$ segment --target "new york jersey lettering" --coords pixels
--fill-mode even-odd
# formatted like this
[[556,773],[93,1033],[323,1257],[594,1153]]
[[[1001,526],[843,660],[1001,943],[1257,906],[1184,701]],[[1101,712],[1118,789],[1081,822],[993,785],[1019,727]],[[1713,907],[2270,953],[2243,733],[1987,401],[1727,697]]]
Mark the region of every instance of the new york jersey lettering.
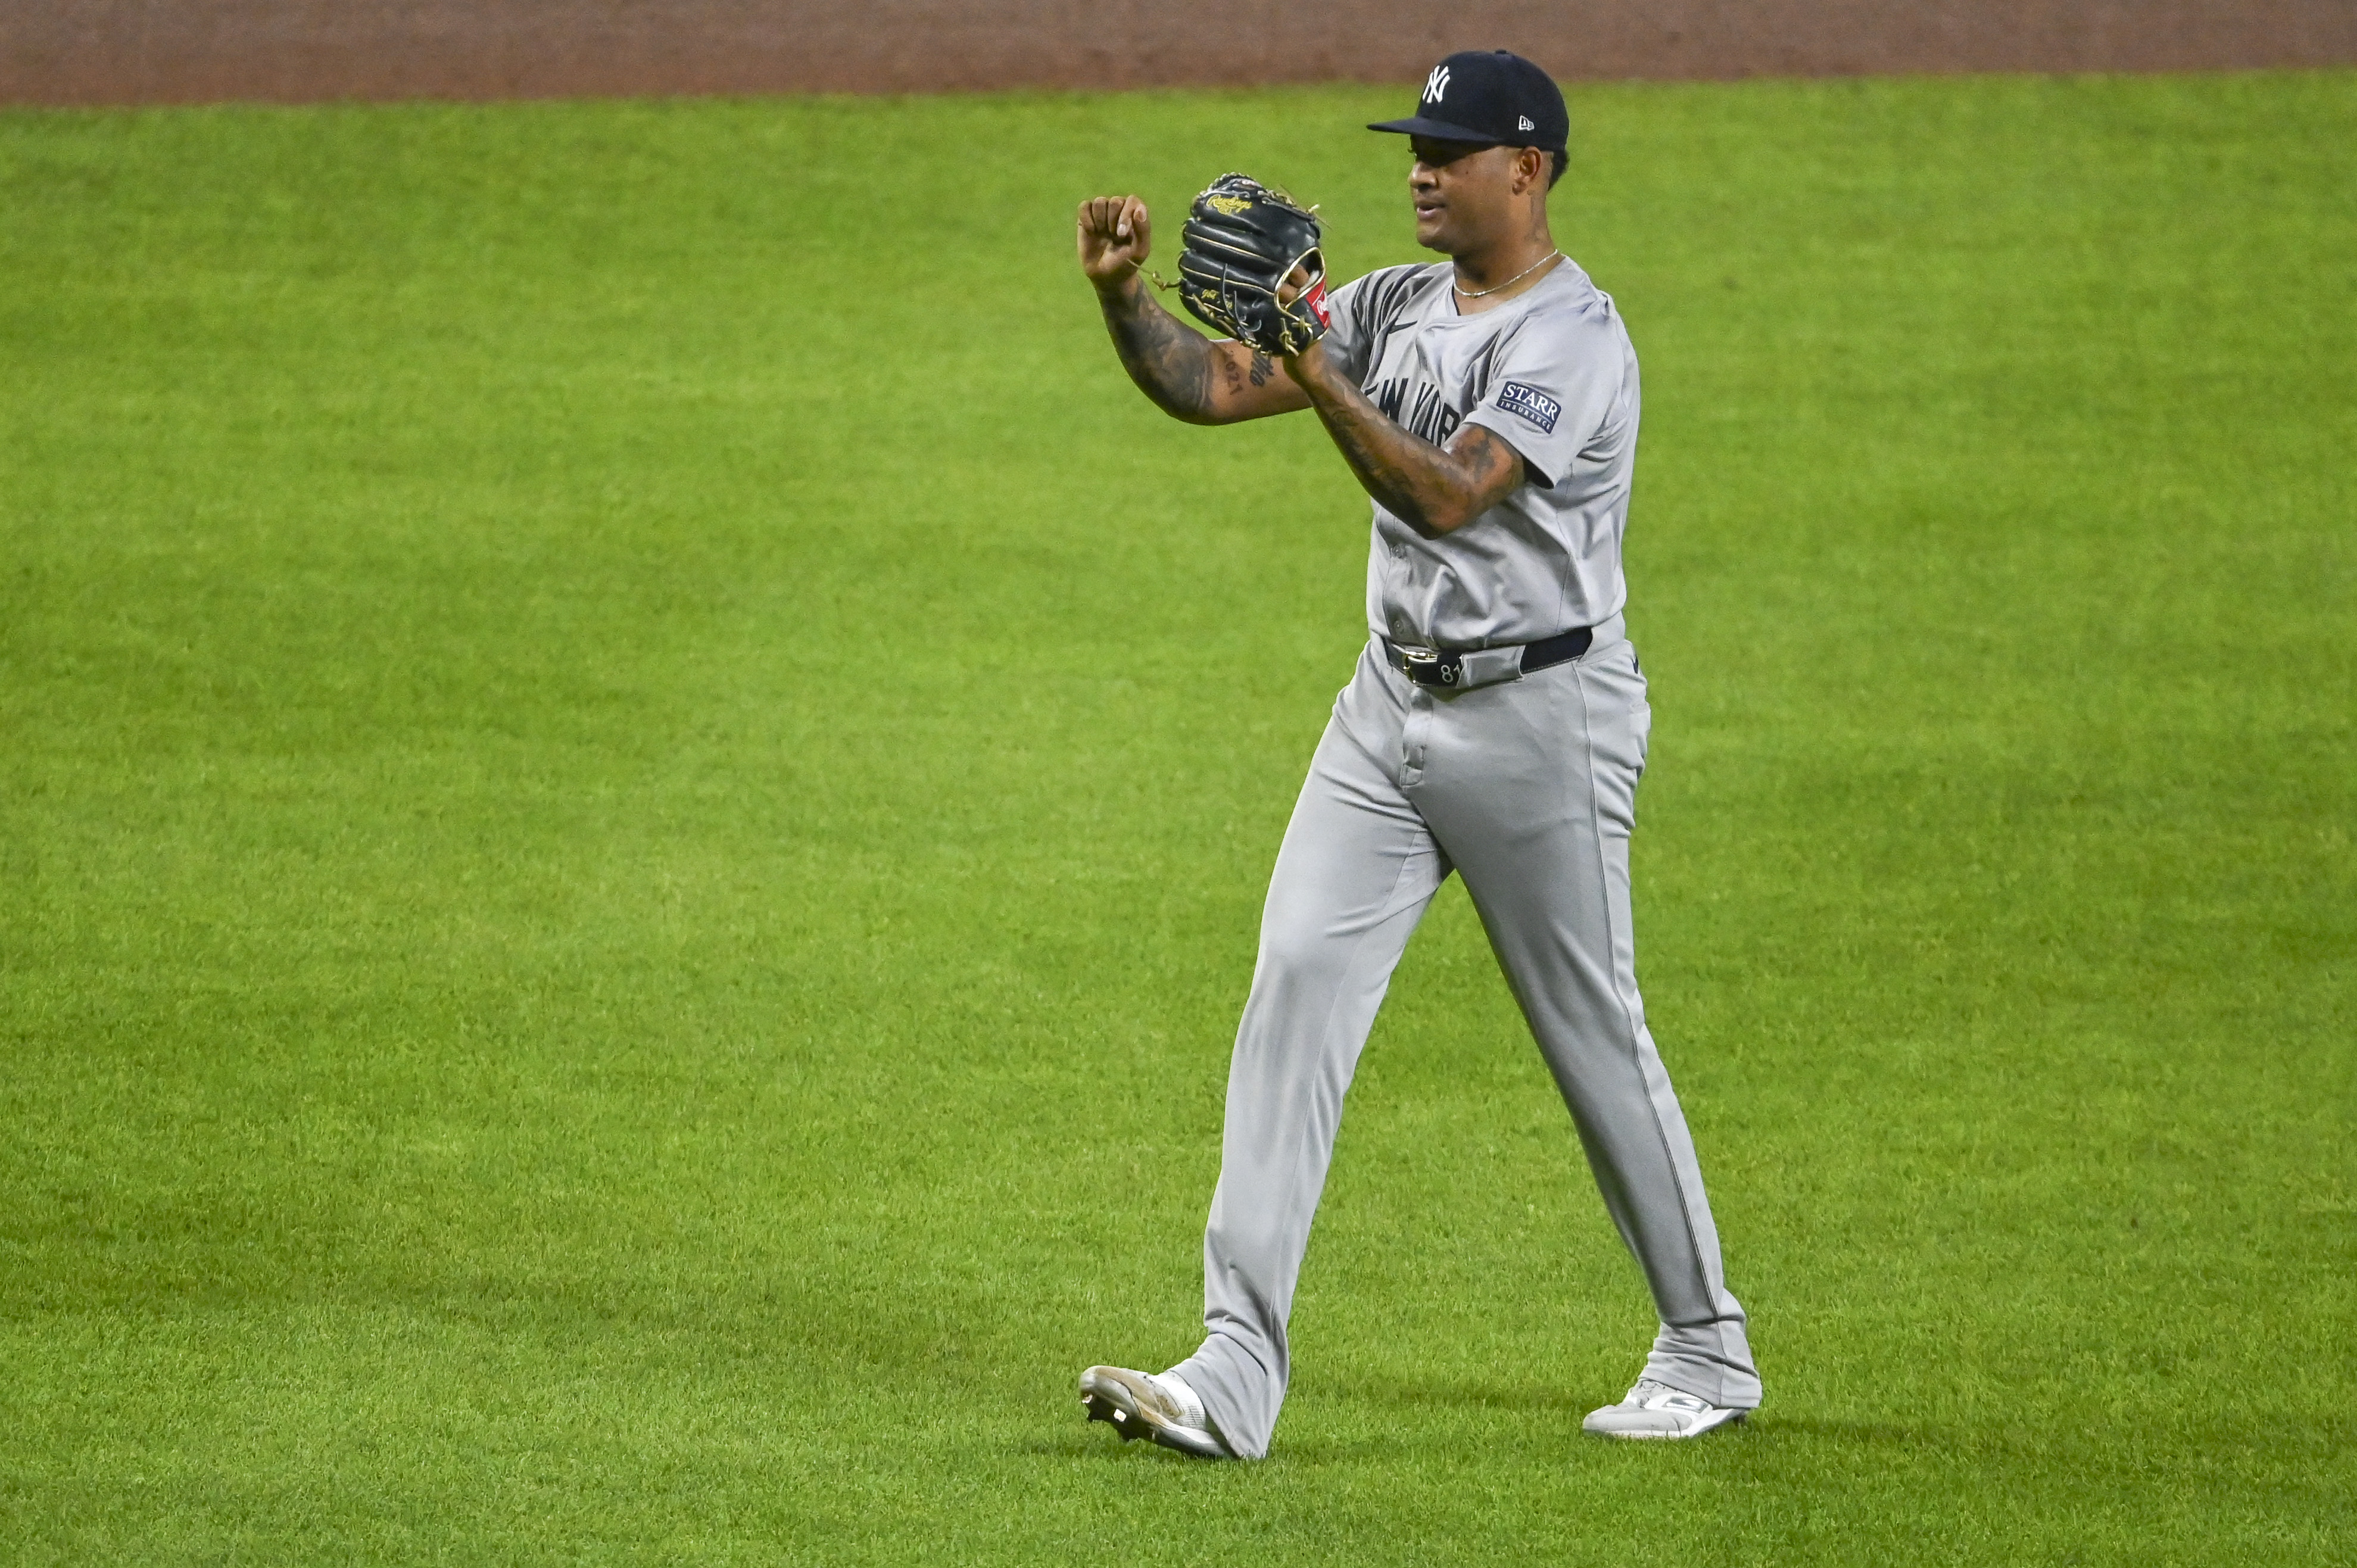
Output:
[[1466,411],[1449,407],[1438,387],[1396,377],[1367,389],[1369,398],[1385,415],[1414,435],[1435,445],[1444,445],[1461,424]]
[[1443,536],[1428,536],[1374,504],[1368,575],[1369,628],[1399,642],[1445,648],[1484,648],[1531,642],[1608,620],[1625,597],[1619,552],[1630,505],[1639,418],[1637,360],[1615,306],[1573,262],[1563,261],[1516,299],[1467,315],[1454,296],[1452,263],[1445,262],[1380,269],[1337,290],[1324,350],[1383,414],[1417,437],[1439,446],[1480,424],[1522,458],[1522,482],[1487,512]]

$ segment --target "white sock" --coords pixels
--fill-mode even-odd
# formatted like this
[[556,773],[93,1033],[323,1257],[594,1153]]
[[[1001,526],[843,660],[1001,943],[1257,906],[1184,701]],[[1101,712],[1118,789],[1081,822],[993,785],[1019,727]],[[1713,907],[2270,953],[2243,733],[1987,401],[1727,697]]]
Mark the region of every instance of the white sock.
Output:
[[1204,1430],[1209,1430],[1207,1412],[1200,1397],[1185,1380],[1172,1371],[1160,1374],[1147,1374],[1148,1380],[1175,1402],[1182,1412],[1186,1425]]

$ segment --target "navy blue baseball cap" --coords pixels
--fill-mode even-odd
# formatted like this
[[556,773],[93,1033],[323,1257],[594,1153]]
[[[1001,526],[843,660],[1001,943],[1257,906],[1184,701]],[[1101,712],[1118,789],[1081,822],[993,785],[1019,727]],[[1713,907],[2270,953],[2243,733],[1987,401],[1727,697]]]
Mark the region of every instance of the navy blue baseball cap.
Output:
[[1482,145],[1532,146],[1555,153],[1567,150],[1568,113],[1560,89],[1541,67],[1510,51],[1460,51],[1446,58],[1428,74],[1415,116],[1369,124],[1369,129]]

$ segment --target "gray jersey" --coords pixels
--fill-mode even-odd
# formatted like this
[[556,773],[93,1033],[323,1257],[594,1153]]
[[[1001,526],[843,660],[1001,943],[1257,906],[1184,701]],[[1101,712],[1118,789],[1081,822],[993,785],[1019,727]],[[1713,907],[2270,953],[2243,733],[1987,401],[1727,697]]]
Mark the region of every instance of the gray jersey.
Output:
[[1493,310],[1469,316],[1457,313],[1449,263],[1385,268],[1351,282],[1335,294],[1326,350],[1391,417],[1419,436],[1442,445],[1468,420],[1494,431],[1524,458],[1526,480],[1499,505],[1448,535],[1428,540],[1376,503],[1367,592],[1370,629],[1400,643],[1460,649],[1521,644],[1608,620],[1626,599],[1620,553],[1632,479],[1640,407],[1637,358],[1613,302],[1568,257],[1534,287]]

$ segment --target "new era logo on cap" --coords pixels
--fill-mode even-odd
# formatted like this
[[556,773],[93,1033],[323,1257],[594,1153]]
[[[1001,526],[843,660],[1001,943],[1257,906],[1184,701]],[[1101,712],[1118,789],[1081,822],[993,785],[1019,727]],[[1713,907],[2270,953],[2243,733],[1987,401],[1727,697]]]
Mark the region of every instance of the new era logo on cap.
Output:
[[1410,118],[1376,124],[1369,128],[1477,145],[1534,146],[1560,153],[1568,145],[1568,115],[1559,89],[1540,66],[1505,50],[1469,50],[1454,53],[1432,68],[1424,83],[1416,114]]

